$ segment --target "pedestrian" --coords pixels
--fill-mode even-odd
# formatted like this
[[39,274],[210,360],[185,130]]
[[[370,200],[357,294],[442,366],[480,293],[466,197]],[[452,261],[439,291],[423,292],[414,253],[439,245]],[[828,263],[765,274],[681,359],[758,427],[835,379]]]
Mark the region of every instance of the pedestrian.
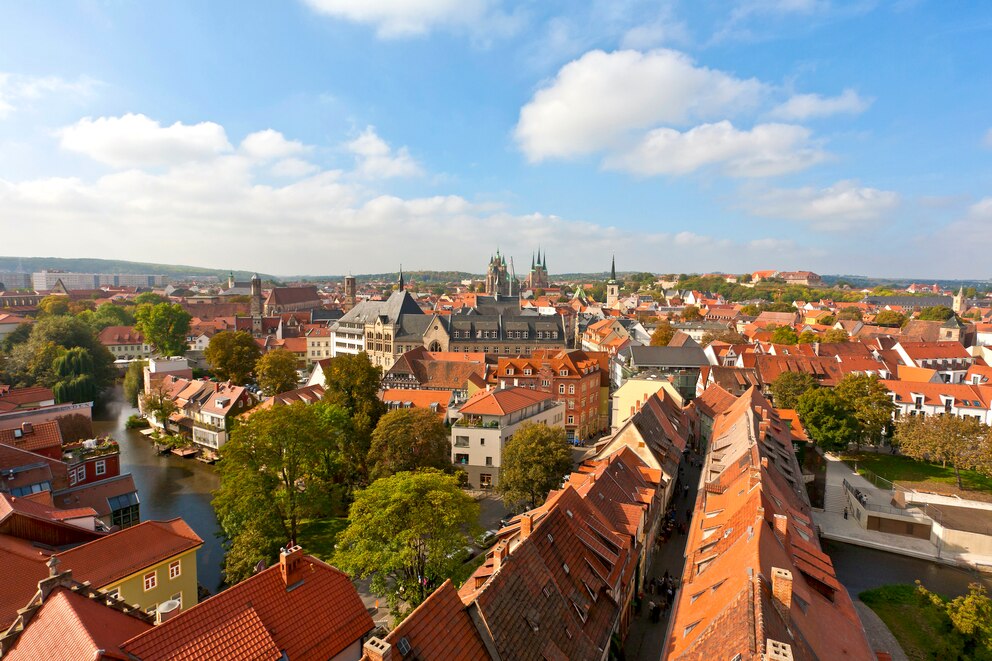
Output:
[[846,521],[848,518],[848,509],[849,508],[845,507],[843,512],[843,516]]
[[653,622],[654,618],[654,613],[656,606],[655,602],[652,600],[648,602],[648,613],[649,617]]
[[667,570],[664,572],[663,579],[664,582],[667,586],[668,581],[670,580],[670,576],[668,571]]

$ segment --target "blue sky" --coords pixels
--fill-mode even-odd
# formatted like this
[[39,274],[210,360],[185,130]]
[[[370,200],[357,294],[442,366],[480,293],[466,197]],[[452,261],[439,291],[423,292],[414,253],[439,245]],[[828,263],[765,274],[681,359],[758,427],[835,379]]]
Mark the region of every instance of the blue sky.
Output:
[[520,274],[537,246],[546,248],[551,272],[605,270],[614,251],[621,269],[675,272],[779,268],[887,276],[990,278],[992,274],[992,6],[982,3],[762,0],[674,2],[502,2],[498,0],[287,0],[283,2],[142,2],[91,0],[73,3],[3,3],[0,12],[0,254],[106,257],[296,274],[361,273],[405,268],[480,270],[497,246],[515,259]]

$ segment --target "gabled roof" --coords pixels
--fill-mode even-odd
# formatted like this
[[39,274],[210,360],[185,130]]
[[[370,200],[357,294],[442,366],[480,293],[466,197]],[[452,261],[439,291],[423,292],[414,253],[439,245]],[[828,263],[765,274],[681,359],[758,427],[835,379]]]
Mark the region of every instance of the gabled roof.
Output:
[[633,366],[640,368],[653,367],[663,368],[670,367],[698,367],[709,364],[704,351],[698,346],[664,346],[666,347],[632,345],[627,347],[620,352],[629,359],[629,363]]
[[511,414],[536,404],[554,399],[551,394],[520,387],[509,388],[478,392],[470,398],[460,407],[459,412],[463,414],[480,415],[494,415],[501,416]]
[[99,343],[105,346],[124,345],[139,345],[145,343],[145,337],[132,326],[108,326],[101,331],[98,336]]
[[24,425],[14,428],[0,430],[0,444],[7,445],[36,453],[49,451],[61,454],[62,436],[57,419],[51,421]]
[[[368,633],[373,627],[373,622],[347,575],[313,557],[301,554],[297,576],[301,579],[288,585],[282,576],[282,565],[275,565],[184,611],[170,620],[124,643],[122,647],[131,657],[147,661],[162,659],[205,659],[278,658],[281,652],[294,661],[321,661],[334,657]],[[274,651],[277,655],[268,657],[263,653]]]
[[319,306],[321,299],[316,286],[303,286],[301,287],[275,287],[269,291],[268,295],[265,301],[265,305],[287,305],[309,303],[314,303]]

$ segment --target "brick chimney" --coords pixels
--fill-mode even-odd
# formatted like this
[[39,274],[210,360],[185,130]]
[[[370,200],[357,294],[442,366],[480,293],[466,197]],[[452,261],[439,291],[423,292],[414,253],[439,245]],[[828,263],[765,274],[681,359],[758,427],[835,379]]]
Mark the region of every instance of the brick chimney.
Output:
[[773,517],[773,523],[775,534],[784,547],[788,548],[789,542],[788,520],[787,516],[780,514],[775,514]]
[[520,540],[522,541],[528,538],[533,531],[534,521],[534,517],[533,513],[526,513],[521,516],[520,533]]
[[366,657],[371,661],[391,661],[392,656],[391,645],[378,637],[372,637],[364,644],[363,649]]
[[509,554],[509,549],[508,542],[504,540],[498,543],[494,549],[493,554],[493,571],[494,573],[499,571],[503,563]]
[[287,591],[303,581],[305,565],[302,549],[299,545],[291,545],[289,548],[281,549],[280,558],[280,571],[286,587]]
[[772,600],[775,607],[783,618],[788,622],[792,598],[792,589],[793,577],[791,571],[782,568],[772,567],[771,573],[772,593]]

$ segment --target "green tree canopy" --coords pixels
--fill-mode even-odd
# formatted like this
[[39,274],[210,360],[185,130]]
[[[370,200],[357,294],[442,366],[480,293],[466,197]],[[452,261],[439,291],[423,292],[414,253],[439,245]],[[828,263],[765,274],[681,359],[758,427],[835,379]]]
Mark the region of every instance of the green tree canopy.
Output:
[[54,369],[54,362],[66,350],[78,347],[85,349],[92,360],[93,386],[98,394],[112,383],[117,374],[113,366],[114,358],[106,348],[100,344],[92,328],[77,318],[66,316],[50,316],[41,319],[33,325],[27,340],[13,347],[7,365],[9,376],[16,386],[37,385],[52,388],[61,379]]
[[297,372],[298,364],[297,357],[291,352],[285,349],[277,349],[268,352],[259,359],[255,366],[255,374],[258,384],[265,395],[270,396],[296,389],[298,385],[298,376]]
[[159,352],[167,356],[179,356],[184,355],[187,349],[187,336],[189,332],[191,316],[185,311],[181,305],[172,303],[160,303],[155,305],[147,304],[139,305],[135,314],[137,330],[142,333],[146,340],[157,348]]
[[840,329],[831,329],[822,334],[821,341],[823,343],[841,343],[848,342],[850,338],[846,330]]
[[797,399],[796,409],[803,424],[812,439],[825,450],[842,450],[861,439],[861,430],[857,420],[845,403],[832,389],[818,388],[806,392]]
[[922,461],[938,462],[944,465],[950,464],[955,472],[959,489],[963,489],[960,470],[976,470],[986,475],[992,475],[992,440],[989,427],[985,425],[976,417],[968,416],[941,415],[937,416],[907,416],[896,422],[895,441],[903,454]]
[[724,342],[730,344],[748,344],[748,339],[734,329],[729,329],[716,333],[706,332],[701,339],[700,345],[705,347],[715,341]]
[[378,394],[381,377],[381,368],[373,365],[364,351],[356,355],[343,355],[330,359],[325,370],[325,388],[324,401],[342,407],[352,415],[352,427],[344,459],[355,474],[363,478],[368,475],[367,462],[372,433],[386,409]]
[[884,431],[890,423],[895,406],[888,391],[878,376],[856,373],[851,373],[842,378],[835,388],[836,394],[846,403],[847,407],[854,415],[858,422],[861,433],[861,439],[870,444],[876,444],[880,442]]
[[922,309],[918,317],[920,320],[945,321],[955,316],[954,312],[951,308],[944,306],[931,306]]
[[29,321],[20,324],[11,332],[5,337],[0,345],[0,351],[9,352],[17,345],[27,341],[31,335],[32,325]]
[[436,413],[427,408],[396,409],[381,417],[372,435],[368,462],[371,480],[386,477],[395,473],[429,467],[450,471],[452,465],[450,457],[451,448],[449,432]]
[[799,397],[809,391],[819,387],[819,383],[813,375],[805,372],[783,372],[773,381],[770,387],[774,405],[779,408],[792,409],[796,408]]
[[740,311],[743,315],[754,317],[757,317],[761,313],[761,309],[757,305],[753,304],[747,304],[742,307]]
[[52,389],[57,403],[72,402],[77,403],[95,401],[98,391],[94,377],[94,359],[87,349],[80,347],[74,347],[63,352],[53,361],[53,369],[58,379]]
[[888,327],[901,327],[906,321],[906,317],[904,314],[890,310],[884,310],[875,315],[874,322],[876,325]]
[[456,574],[462,559],[458,552],[466,542],[465,533],[475,533],[478,526],[479,505],[459,488],[457,477],[430,468],[416,472],[402,472],[375,481],[367,488],[358,492],[350,510],[350,524],[339,536],[335,564],[353,576],[364,579],[371,577],[372,590],[378,594],[387,594],[396,611],[401,599],[414,608],[438,585]]
[[140,408],[144,414],[151,417],[164,427],[168,417],[179,408],[168,394],[164,382],[158,382],[151,385],[149,390],[139,396]]
[[309,405],[297,402],[256,411],[232,430],[229,441],[221,448],[222,461],[218,465],[222,483],[212,502],[228,544],[226,571],[229,581],[244,578],[252,560],[272,561],[279,546],[297,539],[301,520],[311,515],[321,514],[327,498],[327,492],[340,477],[336,459],[338,442],[347,419],[343,413],[321,404]]
[[204,356],[214,373],[221,379],[241,384],[246,382],[254,369],[261,356],[260,349],[250,333],[243,331],[222,331],[213,336],[204,352]]
[[124,378],[123,385],[124,394],[127,401],[133,406],[137,406],[139,396],[143,389],[143,369],[147,365],[147,361],[134,361],[129,364]]
[[845,320],[862,321],[862,312],[858,307],[852,306],[842,308],[836,316],[838,320]]
[[136,305],[155,305],[168,302],[164,297],[152,292],[143,292],[135,297],[134,301]]
[[795,330],[790,326],[782,326],[775,329],[772,333],[771,342],[775,344],[790,345],[798,344],[799,337]]
[[543,503],[549,491],[560,487],[562,478],[569,473],[572,467],[571,451],[563,428],[531,423],[526,423],[506,443],[503,450],[497,490],[503,497],[508,506],[534,507]]
[[806,330],[798,335],[797,342],[799,344],[810,344],[815,343],[819,341],[819,336],[811,330]]
[[135,319],[127,307],[108,302],[100,305],[89,318],[88,322],[98,332],[110,326],[130,326],[135,324]]
[[661,320],[651,335],[650,346],[667,346],[672,339],[675,333],[675,330],[671,323],[667,320]]
[[38,304],[39,313],[43,316],[53,316],[68,315],[70,311],[69,306],[70,301],[68,297],[63,295],[50,295],[44,297]]

